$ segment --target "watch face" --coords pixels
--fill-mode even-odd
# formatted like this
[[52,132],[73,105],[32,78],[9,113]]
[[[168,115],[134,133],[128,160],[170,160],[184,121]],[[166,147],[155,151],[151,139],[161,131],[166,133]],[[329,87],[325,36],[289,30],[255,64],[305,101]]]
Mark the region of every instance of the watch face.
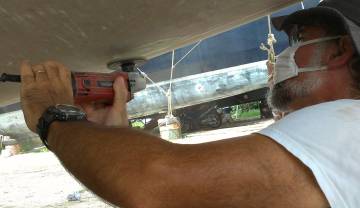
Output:
[[55,106],[56,108],[57,109],[61,111],[61,112],[66,114],[69,115],[81,115],[85,114],[80,108],[70,105],[59,104]]

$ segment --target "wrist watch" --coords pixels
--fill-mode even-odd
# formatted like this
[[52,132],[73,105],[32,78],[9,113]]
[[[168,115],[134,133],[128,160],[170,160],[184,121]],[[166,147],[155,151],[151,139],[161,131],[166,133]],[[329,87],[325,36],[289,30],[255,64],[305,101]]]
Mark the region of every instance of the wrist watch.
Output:
[[42,115],[39,119],[36,128],[37,133],[45,146],[50,150],[47,139],[49,128],[52,122],[55,121],[75,121],[84,120],[86,119],[86,115],[80,108],[70,105],[60,104],[56,104],[58,105],[48,107],[47,109]]

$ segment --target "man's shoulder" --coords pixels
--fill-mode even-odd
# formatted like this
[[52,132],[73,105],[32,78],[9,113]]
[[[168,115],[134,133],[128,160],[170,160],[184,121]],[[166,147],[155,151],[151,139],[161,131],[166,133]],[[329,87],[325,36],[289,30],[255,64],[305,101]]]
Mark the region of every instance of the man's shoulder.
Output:
[[[323,103],[305,108],[290,114],[281,120],[262,130],[259,133],[268,137],[275,141],[297,158],[309,168],[315,176],[322,190],[328,198],[332,206],[337,207],[344,207],[346,197],[353,196],[360,184],[358,177],[360,173],[360,169],[356,158],[360,157],[360,152],[356,150],[360,149],[360,130],[359,126],[360,118],[360,100],[344,100],[346,99]],[[346,176],[347,180],[341,180]]]
[[317,113],[315,114],[321,113],[325,113],[325,115],[331,112],[345,113],[347,112],[356,113],[360,113],[360,100],[352,99],[341,99],[333,101],[325,102],[324,102],[306,107],[289,114],[287,115],[291,117],[298,116],[303,114],[312,113]]
[[304,134],[310,133],[314,136],[314,133],[324,133],[334,131],[341,131],[344,127],[344,123],[349,126],[354,125],[358,125],[358,121],[360,120],[360,100],[342,99],[337,101],[326,102],[306,107],[299,110],[293,112],[287,115],[282,119],[276,122],[265,129],[262,132],[268,131],[270,129],[275,129],[280,131],[284,133],[287,132],[291,135],[293,132]]
[[318,184],[310,168],[307,166],[286,148],[274,140],[264,135],[255,133],[247,137],[249,140],[248,145],[251,146],[249,154],[252,159],[242,164],[249,168],[249,173],[253,169],[257,171],[251,174],[254,180],[252,180],[254,187],[266,184],[271,188],[271,193],[266,193],[259,190],[257,192],[277,200],[271,204],[275,207],[281,207],[281,205],[287,204],[287,207],[329,207],[328,201]]
[[262,130],[258,133],[271,138],[289,149],[295,149],[292,151],[307,152],[316,151],[317,155],[319,150],[315,146],[321,146],[324,148],[331,148],[332,152],[341,151],[343,150],[338,148],[346,145],[353,144],[360,145],[360,140],[356,135],[360,135],[360,128],[358,128],[360,120],[360,100],[344,100],[346,99],[323,103],[307,107],[292,113]]

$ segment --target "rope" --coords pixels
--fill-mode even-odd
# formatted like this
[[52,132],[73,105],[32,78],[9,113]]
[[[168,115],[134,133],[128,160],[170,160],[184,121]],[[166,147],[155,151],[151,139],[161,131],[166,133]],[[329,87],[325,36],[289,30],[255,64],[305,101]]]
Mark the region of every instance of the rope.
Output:
[[173,74],[176,66],[182,61],[198,46],[199,46],[202,41],[201,39],[200,41],[191,48],[179,61],[174,64],[175,58],[175,52],[173,49],[172,54],[171,67],[170,82],[168,92],[167,92],[150,78],[149,76],[138,67],[137,68],[137,69],[140,73],[143,76],[158,88],[160,92],[161,92],[166,96],[168,97],[168,115],[171,116],[172,116],[172,88]]
[[[271,25],[271,19],[270,15],[267,16],[268,20],[268,28],[269,32],[267,40],[267,43],[268,47],[263,43],[261,43],[260,48],[262,50],[267,51],[268,55],[268,63],[272,65],[274,67],[276,59],[276,53],[275,55],[274,45],[277,41],[275,38],[274,34],[272,34]],[[268,80],[271,80],[273,75],[274,74],[269,74],[268,76]]]
[[268,24],[269,34],[272,34],[271,19],[270,15],[266,16],[268,17]]
[[201,39],[197,44],[193,46],[194,47],[190,49],[178,62],[174,65],[173,64],[174,68],[184,59],[199,45],[201,45],[199,44],[203,41]]
[[171,65],[170,76],[170,80],[168,92],[168,116],[171,117],[173,116],[172,111],[172,86],[173,74],[175,66],[174,64],[175,54],[175,50],[173,50],[172,53]]
[[201,39],[200,41],[193,46],[180,60],[175,63],[175,50],[172,51],[171,67],[170,74],[169,88],[167,93],[168,101],[168,116],[171,117],[173,116],[172,101],[172,84],[174,71],[176,66],[182,61],[198,46],[199,46],[202,41]]
[[275,38],[274,34],[272,34],[271,25],[271,19],[270,15],[267,16],[268,20],[268,28],[269,32],[267,42],[268,47],[266,46],[264,45],[266,44],[261,43],[260,48],[261,49],[268,52],[268,59],[269,63],[274,64],[275,64],[276,58],[276,57],[273,45],[278,41]]
[[156,83],[144,72],[139,68],[137,66],[137,70],[141,73],[140,74],[150,81],[150,82],[156,86],[159,90],[160,91],[166,96],[167,96],[167,94],[165,90]]

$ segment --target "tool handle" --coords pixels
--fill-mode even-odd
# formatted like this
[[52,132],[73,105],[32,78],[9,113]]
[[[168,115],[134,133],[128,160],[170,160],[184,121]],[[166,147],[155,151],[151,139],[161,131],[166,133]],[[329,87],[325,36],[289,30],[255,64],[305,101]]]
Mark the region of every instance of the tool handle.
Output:
[[7,81],[12,82],[21,82],[21,78],[20,75],[14,75],[3,73],[0,78],[0,81],[5,82]]
[[[124,72],[105,73],[83,72],[72,72],[72,81],[74,100],[76,104],[86,103],[93,102],[108,104],[112,104],[114,96],[113,83],[116,78],[120,76],[124,78],[128,83],[127,89],[130,93],[130,85],[128,75],[128,73]],[[127,101],[131,100],[132,96],[131,98],[130,94]]]

